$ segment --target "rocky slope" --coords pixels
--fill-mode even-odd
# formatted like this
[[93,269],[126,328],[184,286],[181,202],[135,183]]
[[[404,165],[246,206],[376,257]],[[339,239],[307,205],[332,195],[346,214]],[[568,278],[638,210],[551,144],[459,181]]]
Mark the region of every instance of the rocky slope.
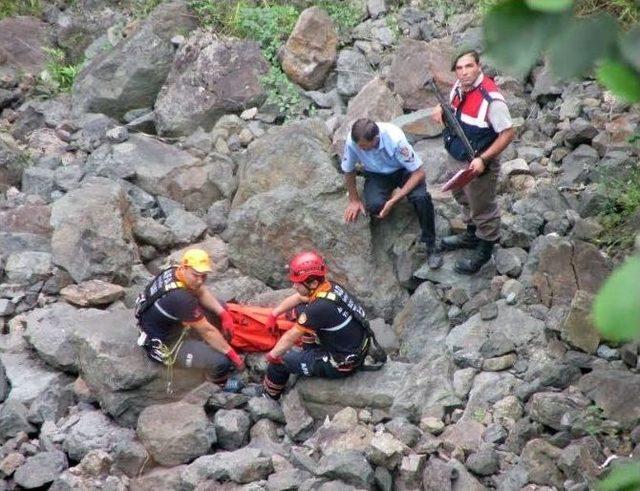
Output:
[[[503,211],[502,240],[480,273],[466,278],[452,271],[456,253],[448,253],[442,270],[430,271],[416,242],[418,227],[409,204],[398,206],[384,223],[342,224],[345,191],[335,158],[351,122],[361,116],[394,121],[405,129],[425,162],[429,189],[436,203],[438,234],[461,230],[456,203],[440,190],[446,164],[439,131],[427,117],[435,95],[422,86],[432,76],[442,84],[451,83],[450,56],[462,44],[483,49],[480,20],[465,1],[428,8],[370,0],[362,4],[362,22],[341,40],[330,18],[318,8],[305,11],[281,53],[282,67],[298,85],[314,115],[282,124],[282,113],[268,103],[260,80],[269,67],[255,42],[222,37],[199,27],[183,0],[163,2],[146,18],[132,22],[119,3],[79,0],[69,9],[48,8],[42,19],[19,17],[0,20],[0,363],[0,489],[106,489],[343,490],[347,489],[502,490],[590,489],[610,455],[639,457],[640,385],[637,343],[614,347],[601,340],[589,317],[591,300],[614,264],[595,244],[602,227],[596,218],[606,197],[606,176],[624,177],[637,166],[637,149],[628,143],[640,120],[638,110],[613,99],[591,80],[557,84],[542,64],[524,81],[496,74],[518,124],[518,139],[503,153],[499,198]],[[149,278],[187,246],[197,245],[211,252],[217,267],[208,284],[222,299],[271,306],[289,292],[283,266],[294,251],[312,246],[325,254],[334,278],[350,287],[366,304],[381,342],[394,354],[382,371],[362,373],[344,381],[300,380],[280,403],[221,391],[196,373],[176,370],[169,395],[164,371],[149,362],[136,347],[132,301]],[[43,95],[36,77],[46,62],[46,47],[58,45],[85,63],[70,94]],[[246,381],[257,381],[266,362],[251,354]]]

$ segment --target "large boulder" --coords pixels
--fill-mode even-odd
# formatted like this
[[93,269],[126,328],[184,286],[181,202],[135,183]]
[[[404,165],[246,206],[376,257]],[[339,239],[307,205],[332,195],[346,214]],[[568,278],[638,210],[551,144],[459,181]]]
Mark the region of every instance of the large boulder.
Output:
[[268,65],[262,55],[258,44],[252,41],[224,38],[220,38],[211,32],[199,31],[188,39],[179,49],[166,82],[159,94],[155,105],[156,127],[160,134],[179,135],[187,135],[193,133],[199,126],[208,131],[222,115],[261,104],[266,96],[260,80],[268,70]]
[[340,187],[332,192],[319,192],[313,188],[297,189],[287,186],[256,195],[231,211],[225,236],[228,240],[230,257],[237,267],[275,288],[282,288],[289,285],[284,267],[295,253],[304,249],[317,249],[327,260],[332,279],[344,285],[356,295],[373,315],[390,319],[402,303],[406,295],[397,282],[390,263],[385,259],[377,259],[372,243],[370,228],[364,219],[351,226],[345,226],[342,219],[345,205],[344,195]]
[[343,147],[352,125],[357,119],[366,117],[376,121],[390,121],[403,114],[402,104],[402,100],[390,90],[387,84],[378,77],[376,77],[365,85],[358,94],[349,101],[346,117],[341,125],[336,131],[333,136],[333,151],[339,155],[342,155]]
[[8,395],[7,400],[14,400],[24,404],[30,404],[52,388],[60,388],[71,382],[71,378],[57,370],[52,369],[39,359],[28,353],[0,353],[0,360],[4,367],[6,379],[9,383],[11,388]]
[[47,59],[45,48],[52,44],[46,23],[33,17],[21,16],[19,17],[10,17],[0,20],[0,64],[5,63],[23,72],[37,75],[43,69]]
[[105,412],[112,416],[121,424],[131,427],[135,426],[139,413],[147,406],[169,402],[200,384],[203,376],[201,371],[174,368],[170,378],[164,367],[149,360],[142,350],[136,343],[138,332],[132,311],[120,308],[116,308],[109,311],[98,311],[101,315],[96,314],[91,323],[84,323],[72,332],[72,341],[76,349],[81,376],[97,399]]
[[570,304],[577,290],[583,290],[594,295],[610,272],[610,265],[606,258],[594,245],[581,241],[572,241],[556,236],[545,236],[537,238],[532,245],[523,276],[531,279],[538,291],[541,300],[546,306]]
[[301,189],[312,187],[321,189],[334,190],[340,185],[341,179],[336,172],[330,154],[330,141],[324,124],[319,120],[314,119],[271,129],[263,136],[250,144],[246,152],[241,158],[238,169],[238,188],[232,204],[232,208],[237,208],[254,195],[268,191],[284,185],[289,185]]
[[[264,479],[273,472],[273,466],[271,458],[258,449],[245,447],[231,452],[218,452],[213,455],[206,455],[198,458],[181,472],[181,489],[191,489],[200,488],[198,484],[209,480],[223,482],[228,481],[243,484]],[[221,488],[220,483],[210,482],[211,489]]]
[[429,282],[421,284],[394,319],[393,326],[401,341],[400,354],[410,362],[417,362],[424,359],[429,360],[436,358],[446,351],[444,342],[450,327],[445,308],[440,301],[434,288]]
[[279,54],[280,61],[284,72],[295,82],[307,90],[314,90],[320,88],[323,84],[336,59],[338,38],[332,21],[325,11],[318,7],[312,7],[302,11],[290,36]]
[[630,429],[637,425],[640,418],[640,375],[624,371],[608,369],[597,369],[583,376],[578,383],[578,388],[603,410],[604,415],[608,418],[620,422],[625,429]]
[[131,271],[131,264],[138,260],[137,252],[132,231],[133,220],[131,216],[129,202],[122,187],[118,184],[103,178],[96,178],[85,182],[80,188],[68,193],[52,205],[51,224],[53,228],[52,245],[54,263],[68,271],[72,278],[78,283],[95,277],[125,285],[129,282]]
[[342,49],[339,54],[336,65],[336,70],[338,74],[337,85],[337,92],[341,95],[349,97],[356,95],[368,82],[374,78],[375,73],[365,56],[359,50],[353,49]]
[[149,406],[142,411],[138,419],[137,434],[141,441],[155,461],[162,465],[171,467],[189,462],[207,453],[212,445],[216,440],[216,435],[213,425],[208,419],[203,407],[182,402]]
[[68,468],[68,463],[67,458],[64,452],[56,450],[43,452],[27,458],[24,464],[17,469],[14,476],[15,482],[24,488],[29,489],[38,488],[55,480],[62,472]]
[[128,110],[153,106],[156,97],[170,70],[176,52],[170,38],[178,34],[186,34],[196,28],[196,18],[188,11],[185,0],[176,0],[161,5],[153,11],[149,17],[143,21],[133,33],[122,41],[113,49],[99,54],[87,65],[83,68],[75,81],[72,94],[74,111],[102,113],[121,119]]
[[393,87],[394,92],[402,97],[404,109],[416,110],[435,105],[437,100],[432,88],[424,86],[428,81],[432,79],[443,87],[442,92],[446,93],[455,81],[455,77],[449,69],[454,50],[451,38],[446,37],[427,42],[410,39],[404,39],[396,50],[391,67],[389,80]]
[[233,162],[227,157],[216,155],[206,160],[201,160],[182,150],[154,138],[140,135],[133,135],[125,142],[113,145],[106,144],[98,148],[89,158],[87,162],[88,173],[106,177],[129,179],[137,186],[148,193],[166,197],[182,203],[189,210],[206,209],[215,201],[224,198],[230,198],[229,193],[236,189],[233,177]]

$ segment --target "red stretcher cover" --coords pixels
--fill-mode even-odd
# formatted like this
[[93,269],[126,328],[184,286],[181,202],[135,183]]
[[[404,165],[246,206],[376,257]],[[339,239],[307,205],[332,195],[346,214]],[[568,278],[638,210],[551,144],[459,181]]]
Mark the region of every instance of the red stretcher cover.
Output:
[[287,314],[283,314],[277,318],[277,333],[272,333],[265,327],[269,316],[273,309],[264,307],[250,306],[231,303],[227,303],[226,306],[233,318],[234,322],[234,326],[229,343],[234,349],[245,352],[267,352],[271,350],[283,333],[290,329],[296,322],[288,318]]

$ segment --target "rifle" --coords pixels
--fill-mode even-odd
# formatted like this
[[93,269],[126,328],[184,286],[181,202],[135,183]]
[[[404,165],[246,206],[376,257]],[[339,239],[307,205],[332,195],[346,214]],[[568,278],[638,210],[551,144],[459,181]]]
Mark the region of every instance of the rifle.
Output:
[[450,104],[445,99],[439,90],[439,89],[432,78],[428,83],[432,86],[434,92],[443,111],[445,125],[461,140],[465,148],[469,163],[476,156],[476,152],[471,145],[461,126],[451,110]]

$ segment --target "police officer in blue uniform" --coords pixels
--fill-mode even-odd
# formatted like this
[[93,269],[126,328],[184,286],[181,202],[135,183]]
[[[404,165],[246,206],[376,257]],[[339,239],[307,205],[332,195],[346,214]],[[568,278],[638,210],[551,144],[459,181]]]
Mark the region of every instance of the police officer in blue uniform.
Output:
[[[372,216],[382,219],[387,216],[395,204],[406,196],[416,211],[421,229],[420,239],[425,245],[430,269],[438,269],[442,264],[442,258],[436,243],[434,207],[430,195],[427,191],[422,161],[408,142],[402,130],[393,124],[373,121],[367,118],[361,118],[354,123],[345,145],[341,166],[344,173],[349,202],[344,215],[345,221],[350,222],[355,221],[360,213],[368,212]],[[356,163],[362,164],[364,168],[364,204],[359,195],[356,186]]]

